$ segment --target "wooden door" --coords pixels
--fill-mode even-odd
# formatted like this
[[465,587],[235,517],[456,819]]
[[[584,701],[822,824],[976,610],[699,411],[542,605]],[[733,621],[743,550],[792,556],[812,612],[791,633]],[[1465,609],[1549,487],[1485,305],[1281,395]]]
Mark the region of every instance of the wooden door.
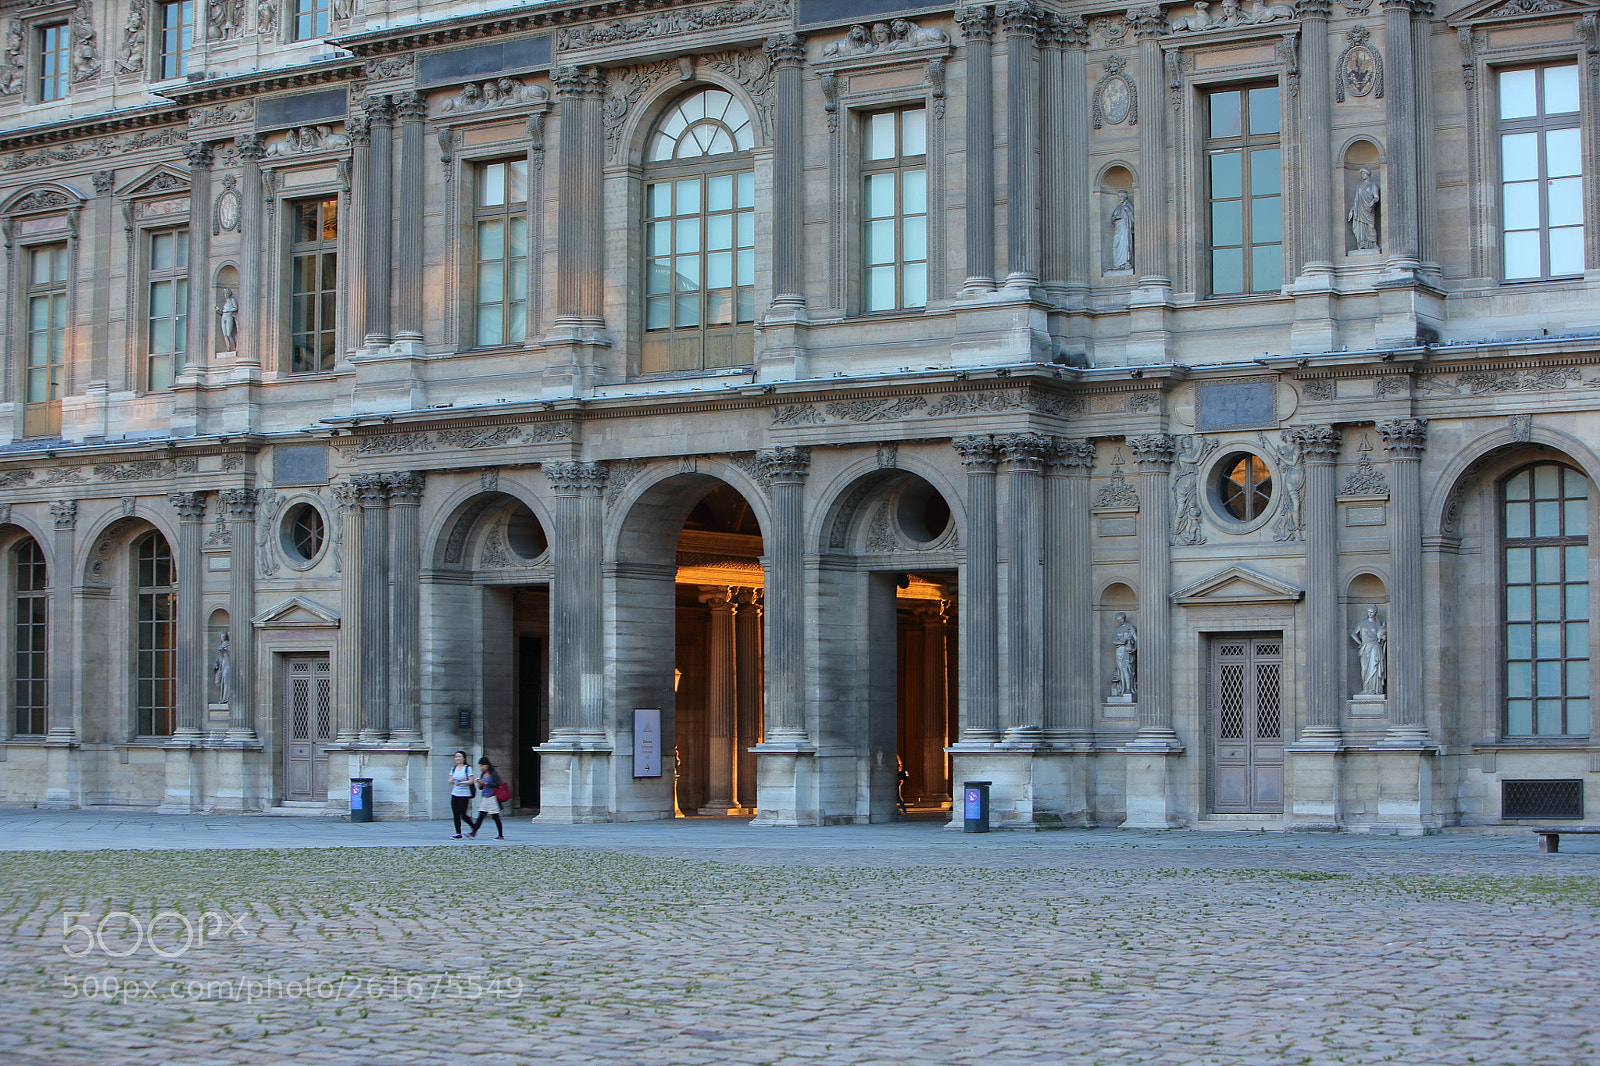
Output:
[[1210,685],[1213,810],[1218,813],[1281,813],[1283,809],[1283,728],[1281,694],[1282,633],[1218,637],[1211,644]]
[[333,738],[330,661],[327,656],[290,657],[285,661],[283,694],[285,779],[284,799],[289,800],[325,800],[327,796],[327,747]]

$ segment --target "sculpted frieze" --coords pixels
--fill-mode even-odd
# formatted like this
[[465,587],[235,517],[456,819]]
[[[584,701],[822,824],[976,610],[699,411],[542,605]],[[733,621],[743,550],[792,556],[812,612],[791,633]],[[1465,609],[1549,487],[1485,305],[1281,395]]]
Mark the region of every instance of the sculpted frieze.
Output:
[[441,101],[438,113],[454,115],[549,103],[549,92],[541,86],[527,84],[519,79],[501,78],[464,85],[458,94]]
[[1168,24],[1168,32],[1176,34],[1201,32],[1264,25],[1281,21],[1295,21],[1295,11],[1292,5],[1252,0],[1248,7],[1242,9],[1237,0],[1221,0],[1216,11],[1212,11],[1213,3],[1208,0],[1197,0],[1190,13],[1175,17]]
[[[1542,367],[1528,370],[1487,371],[1455,375],[1452,383],[1445,375],[1430,375],[1418,380],[1418,391],[1475,396],[1525,392],[1564,390],[1569,383],[1581,380],[1581,371],[1576,367]],[[1593,387],[1598,382],[1588,382]]]
[[831,42],[823,48],[823,58],[851,58],[897,52],[930,47],[947,47],[951,44],[949,34],[935,27],[925,27],[906,19],[895,19],[889,22],[879,22],[871,25],[859,24],[851,27],[845,37]]
[[792,17],[792,6],[788,0],[739,0],[732,3],[674,11],[661,11],[630,19],[616,19],[606,23],[563,29],[556,36],[556,46],[559,51],[694,33],[766,20],[786,20]]
[[350,136],[327,125],[291,128],[267,144],[266,156],[287,156],[345,149],[350,147]]
[[7,158],[1,169],[8,172],[44,165],[120,155],[146,149],[171,147],[187,143],[186,132],[164,129],[133,134],[127,137],[110,137],[47,147],[33,152],[18,152]]

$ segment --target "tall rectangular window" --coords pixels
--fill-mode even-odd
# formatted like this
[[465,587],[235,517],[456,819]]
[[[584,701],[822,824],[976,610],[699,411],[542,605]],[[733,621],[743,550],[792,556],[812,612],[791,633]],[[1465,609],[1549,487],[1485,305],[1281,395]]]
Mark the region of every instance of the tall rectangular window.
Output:
[[166,736],[172,734],[176,704],[175,631],[175,594],[172,561],[167,543],[157,532],[139,541],[135,549],[136,571],[137,621],[136,686],[137,734],[141,736]]
[[327,36],[329,30],[329,0],[294,0],[294,8],[293,39],[299,41],[317,39]]
[[59,431],[59,407],[65,369],[68,308],[68,246],[65,242],[29,248],[26,301],[27,340],[24,395],[25,405],[25,434],[29,436],[49,435]]
[[927,306],[927,174],[925,109],[919,107],[866,115],[863,122],[863,246],[864,278],[863,309],[870,312]]
[[153,392],[169,388],[174,375],[183,369],[186,344],[186,324],[188,269],[188,230],[180,229],[150,234],[147,267],[147,389]]
[[1503,259],[1504,280],[1532,280],[1582,274],[1584,265],[1583,189],[1578,65],[1566,64],[1498,72],[1499,133]]
[[1274,86],[1214,91],[1207,97],[1209,126],[1206,147],[1207,159],[1211,292],[1216,295],[1276,292],[1282,289],[1282,191],[1279,88]]
[[528,172],[525,158],[483,164],[478,167],[474,211],[476,284],[475,289],[475,343],[479,346],[523,343],[526,336],[528,197]]
[[159,5],[160,24],[159,29],[158,72],[161,79],[184,77],[188,72],[187,57],[192,46],[194,25],[194,0],[168,0]]
[[17,549],[15,555],[14,691],[14,733],[21,735],[42,735],[47,731],[48,627],[48,589],[45,559],[36,542],[28,538]]
[[309,372],[332,370],[335,362],[335,346],[337,263],[337,197],[291,203],[289,210],[292,225],[290,297],[291,372]]
[[38,27],[38,97],[41,102],[49,102],[65,98],[68,92],[69,66],[69,35],[68,24],[64,22]]
[[754,320],[754,180],[751,171],[729,174],[716,174],[650,183],[646,189],[646,365],[652,370],[677,370],[748,365],[753,357],[753,336],[737,328]]

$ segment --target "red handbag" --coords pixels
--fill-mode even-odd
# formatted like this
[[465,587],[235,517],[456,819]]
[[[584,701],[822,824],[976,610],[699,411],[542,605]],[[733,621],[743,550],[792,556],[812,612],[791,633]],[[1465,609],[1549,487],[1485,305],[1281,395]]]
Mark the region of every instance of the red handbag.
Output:
[[508,782],[502,781],[496,785],[493,791],[494,798],[500,803],[505,803],[509,801],[511,797],[511,789]]

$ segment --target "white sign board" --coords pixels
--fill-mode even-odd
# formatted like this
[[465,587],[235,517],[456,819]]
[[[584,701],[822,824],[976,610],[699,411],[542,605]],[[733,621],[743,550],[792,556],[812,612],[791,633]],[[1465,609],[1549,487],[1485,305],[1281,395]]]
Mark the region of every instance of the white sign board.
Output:
[[634,778],[662,777],[661,727],[661,713],[659,709],[635,709],[633,724],[634,747],[633,774]]

